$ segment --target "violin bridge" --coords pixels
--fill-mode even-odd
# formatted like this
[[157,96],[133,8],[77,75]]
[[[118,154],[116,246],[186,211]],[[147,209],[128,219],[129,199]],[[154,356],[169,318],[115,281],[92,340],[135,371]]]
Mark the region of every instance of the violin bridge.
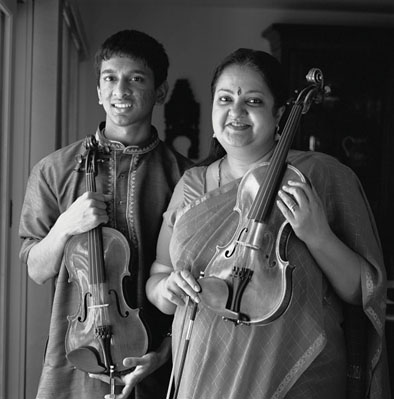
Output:
[[235,242],[239,245],[250,248],[255,250],[259,250],[261,247],[262,246],[252,244],[247,242],[236,240]]
[[109,304],[102,304],[98,305],[90,305],[89,304],[88,309],[97,309],[102,308],[109,307]]

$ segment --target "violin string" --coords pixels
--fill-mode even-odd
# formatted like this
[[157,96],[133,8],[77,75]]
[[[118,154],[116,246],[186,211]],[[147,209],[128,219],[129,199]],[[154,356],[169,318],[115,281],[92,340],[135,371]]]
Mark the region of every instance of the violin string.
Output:
[[[294,105],[291,110],[285,125],[278,145],[272,156],[270,163],[271,167],[268,168],[266,178],[265,185],[261,187],[257,193],[255,200],[253,202],[252,207],[249,213],[249,219],[260,220],[266,216],[266,209],[268,209],[270,196],[276,188],[274,183],[278,173],[278,164],[281,168],[283,164],[282,159],[287,153],[293,137],[291,133],[291,127],[297,126],[300,118],[302,108],[298,105]],[[250,251],[245,251],[245,246],[241,245],[242,248],[239,250],[240,245],[237,245],[235,257],[235,267],[246,261],[246,254],[249,256]],[[220,172],[220,164],[223,158],[219,161],[219,174]],[[266,207],[261,211],[262,207]],[[250,269],[254,270],[254,266]],[[262,213],[259,216],[259,211]]]
[[[88,232],[89,248],[89,268],[92,274],[90,277],[92,287],[93,303],[93,309],[94,319],[96,327],[103,324],[103,320],[102,309],[99,305],[100,305],[100,292],[99,288],[98,261],[98,251],[96,243],[97,243],[97,229],[93,229]],[[89,168],[87,175],[87,191],[95,192],[94,168],[93,164],[95,160],[93,155],[90,159]]]
[[[267,173],[263,185],[261,185],[254,200],[248,216],[249,220],[249,228],[251,223],[265,221],[277,188],[277,183],[279,183],[280,174],[281,170],[285,164],[287,156],[296,128],[301,117],[300,106],[294,105],[290,112],[278,144],[274,151],[272,158],[267,169]],[[247,277],[243,274],[246,264],[248,269],[255,271],[257,262],[251,262],[251,258],[254,251],[250,251],[247,245],[243,244],[239,236],[239,242],[235,250],[235,262],[232,273],[233,278],[239,279],[238,284],[242,284],[243,279]],[[247,236],[247,243],[252,243],[254,228],[248,229],[252,234]],[[241,305],[236,302],[231,305],[236,308]]]
[[[297,126],[301,116],[302,106],[294,105],[291,110],[287,121],[283,130],[282,136],[270,162],[271,167],[267,169],[266,183],[262,189],[258,191],[255,201],[249,214],[251,219],[260,220],[266,217],[266,212],[270,205],[267,201],[263,201],[263,199],[267,200],[276,188],[274,182],[275,179],[278,173],[277,166],[282,167],[284,159],[280,159],[287,155],[287,151],[292,141],[293,135],[289,133],[292,126]],[[286,148],[286,151],[282,150]]]
[[[95,274],[93,269],[94,261],[93,241],[92,236],[92,231],[87,232],[88,240],[88,247],[89,269],[89,279],[91,287],[91,291],[92,299],[91,301],[92,305],[91,312],[92,310],[94,316],[93,319],[97,327],[97,323],[96,316],[97,312],[95,311],[97,303],[97,294],[95,281],[94,276]],[[91,191],[91,165],[89,164],[89,168],[86,175],[87,183],[86,181],[86,186],[87,191]]]
[[[293,136],[289,132],[291,127],[298,125],[298,120],[301,114],[300,107],[294,106],[291,111],[288,119],[285,125],[283,134],[282,139],[279,144],[278,150],[274,152],[273,157],[271,161],[272,164],[278,164],[281,158],[285,155],[287,155],[287,151],[282,150],[287,149]],[[272,181],[277,174],[277,171],[272,170],[272,173],[267,177],[271,180],[267,186],[270,187],[273,185]]]

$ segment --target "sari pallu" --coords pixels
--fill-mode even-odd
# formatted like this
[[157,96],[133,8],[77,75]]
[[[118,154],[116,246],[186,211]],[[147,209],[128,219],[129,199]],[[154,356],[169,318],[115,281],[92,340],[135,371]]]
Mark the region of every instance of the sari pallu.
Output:
[[[297,381],[308,381],[307,386],[319,385],[314,392],[321,398],[344,397],[345,359],[342,306],[338,299],[303,244],[293,236],[289,241],[288,256],[295,269],[293,273],[293,297],[289,307],[283,316],[266,326],[237,326],[225,321],[200,305],[196,318],[180,389],[179,398],[186,399],[224,398],[229,399],[243,398],[248,399],[296,397]],[[351,171],[331,158],[320,154],[292,152],[290,156],[293,165],[299,168],[313,184],[323,199],[330,224],[338,236],[368,260],[363,267],[363,288],[364,310],[367,315],[374,314],[373,321],[368,323],[369,345],[368,362],[369,376],[366,386],[373,387],[370,398],[386,398],[382,392],[381,375],[379,371],[382,336],[381,322],[384,318],[381,295],[384,289],[385,274],[379,261],[380,248],[368,206],[360,193],[359,183]],[[173,236],[170,246],[171,259],[176,269],[190,268],[197,278],[215,253],[216,246],[228,244],[238,224],[238,214],[233,212],[239,180],[208,193],[204,192],[206,167],[198,167],[186,172],[183,178],[185,203],[180,209],[169,209],[165,216],[169,226],[173,228]],[[184,307],[176,311],[173,327],[173,338],[174,352],[183,339],[181,335]],[[333,375],[322,376],[327,370],[333,370]]]

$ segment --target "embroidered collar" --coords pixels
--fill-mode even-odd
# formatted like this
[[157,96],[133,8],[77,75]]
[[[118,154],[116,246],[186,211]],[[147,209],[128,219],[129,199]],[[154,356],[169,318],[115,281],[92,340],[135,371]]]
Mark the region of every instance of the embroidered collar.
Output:
[[105,129],[105,122],[101,122],[98,127],[96,133],[96,138],[101,146],[108,148],[112,150],[120,150],[127,154],[143,154],[151,151],[159,145],[160,141],[156,128],[153,126],[151,126],[151,136],[145,142],[140,145],[130,146],[126,146],[120,142],[106,138],[104,133]]

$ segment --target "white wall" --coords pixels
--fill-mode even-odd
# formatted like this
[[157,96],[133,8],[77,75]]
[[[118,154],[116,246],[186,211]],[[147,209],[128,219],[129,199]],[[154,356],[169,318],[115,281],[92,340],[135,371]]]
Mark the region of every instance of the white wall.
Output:
[[[214,67],[224,56],[239,47],[248,47],[269,51],[269,45],[261,36],[262,32],[273,23],[298,23],[379,26],[394,26],[394,15],[383,15],[363,13],[307,11],[264,9],[235,7],[221,8],[206,6],[160,6],[140,5],[115,7],[113,3],[97,0],[86,0],[79,4],[91,53],[91,57],[83,65],[81,92],[80,135],[83,137],[95,129],[98,121],[104,117],[98,104],[93,69],[93,56],[96,49],[106,37],[122,29],[135,29],[144,31],[162,42],[166,49],[171,62],[169,75],[170,95],[176,79],[185,78],[189,80],[196,99],[200,104],[200,157],[206,156],[212,130],[210,119],[210,97],[209,86]],[[154,115],[154,123],[163,135],[165,127],[163,113],[165,108],[161,107]]]
[[[12,146],[9,151],[10,198],[0,198],[5,203],[12,201],[11,215],[0,220],[8,228],[7,243],[9,252],[6,264],[0,267],[5,270],[4,276],[6,289],[0,293],[7,296],[0,298],[7,308],[6,323],[2,327],[5,333],[0,339],[4,348],[0,354],[5,367],[0,376],[0,399],[25,399],[35,397],[48,330],[53,288],[50,282],[40,287],[27,277],[26,269],[19,260],[20,240],[18,235],[19,219],[28,175],[33,164],[45,155],[55,149],[55,141],[57,121],[57,76],[59,0],[40,0],[21,2],[15,0],[13,14],[13,30],[12,45],[14,52],[9,61],[12,65],[11,87],[12,85],[11,118],[12,122],[9,131],[1,131],[0,135],[12,137]],[[11,227],[5,222],[11,219]]]

